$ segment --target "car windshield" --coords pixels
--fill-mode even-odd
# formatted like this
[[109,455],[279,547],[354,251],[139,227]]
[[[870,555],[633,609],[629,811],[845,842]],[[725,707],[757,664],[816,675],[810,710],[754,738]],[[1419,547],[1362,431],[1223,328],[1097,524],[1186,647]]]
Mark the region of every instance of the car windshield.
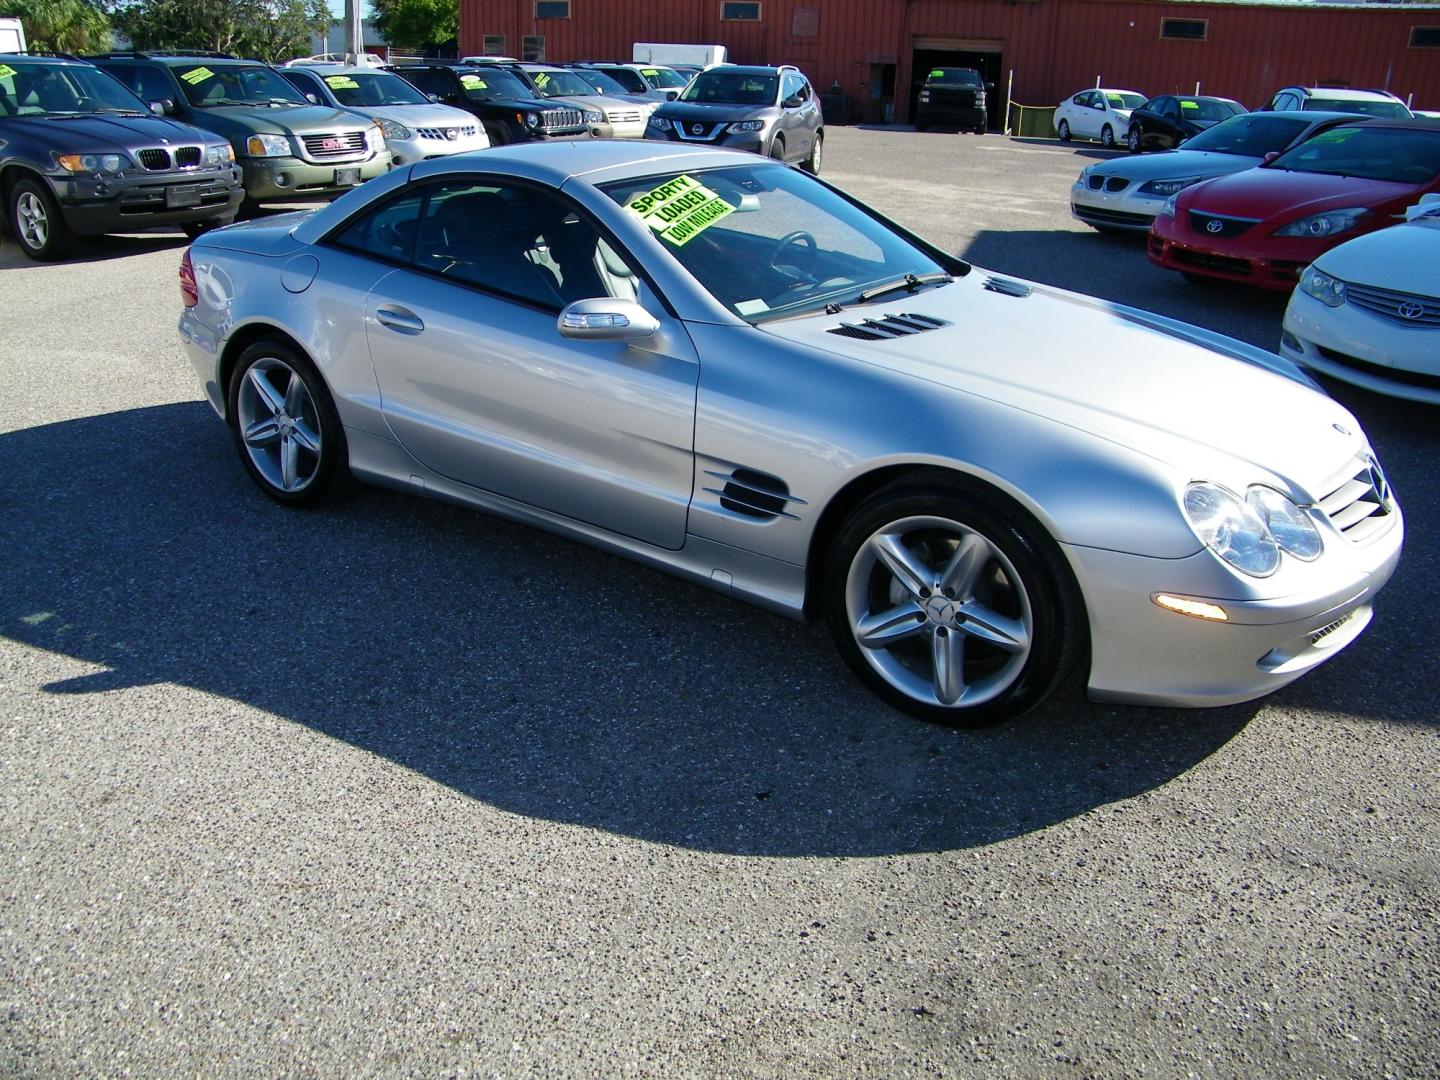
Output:
[[1146,102],[1144,96],[1137,93],[1118,91],[1105,91],[1104,95],[1112,109],[1125,110],[1132,110],[1140,107]]
[[459,75],[463,89],[467,97],[478,100],[505,99],[532,99],[537,97],[520,78],[507,71],[489,67],[479,72],[463,72]]
[[832,304],[847,306],[861,301],[860,294],[878,288],[897,293],[925,284],[929,274],[944,282],[945,268],[913,243],[801,171],[771,163],[760,163],[663,174],[602,185],[607,195],[650,226],[654,244],[675,257],[704,288],[735,314],[753,323],[818,311]]
[[174,72],[190,102],[200,108],[237,105],[268,106],[308,105],[299,91],[272,69],[258,65],[215,64],[211,66],[201,62],[174,68]]
[[43,116],[88,115],[99,113],[142,113],[149,116],[149,109],[142,101],[109,75],[89,65],[26,62],[18,59],[0,60],[0,116]]
[[625,95],[631,93],[621,83],[602,72],[592,69],[576,69],[575,74],[586,82],[592,88],[592,92],[604,95]]
[[320,76],[342,107],[371,107],[393,105],[428,104],[429,99],[403,79],[387,72],[347,72],[338,74],[327,74]]
[[677,89],[683,87],[687,84],[687,80],[676,72],[668,68],[663,67],[653,68],[647,67],[641,69],[641,73],[650,84],[661,89]]
[[774,105],[779,78],[772,75],[710,71],[699,74],[679,96],[679,100],[686,102],[732,104],[755,106]]
[[1413,115],[1404,105],[1398,102],[1383,100],[1361,100],[1337,98],[1320,98],[1310,97],[1304,104],[1305,109],[1315,111],[1329,111],[1356,114],[1389,119],[1409,118]]
[[1193,121],[1209,121],[1218,122],[1243,112],[1243,108],[1236,103],[1215,98],[1178,98],[1182,118]]
[[1185,150],[1202,151],[1260,158],[1269,153],[1282,151],[1312,123],[1300,117],[1281,113],[1252,113],[1232,117],[1191,138],[1184,145]]
[[1440,172],[1440,127],[1432,131],[1386,127],[1344,126],[1322,132],[1272,161],[1266,168],[1345,176],[1417,185],[1433,181]]
[[982,83],[979,73],[973,69],[963,68],[938,68],[930,71],[927,76],[926,81],[929,85],[940,84],[967,87],[980,87]]
[[593,89],[581,78],[573,72],[566,70],[553,69],[529,73],[537,92],[541,97],[550,98],[589,96],[594,93]]

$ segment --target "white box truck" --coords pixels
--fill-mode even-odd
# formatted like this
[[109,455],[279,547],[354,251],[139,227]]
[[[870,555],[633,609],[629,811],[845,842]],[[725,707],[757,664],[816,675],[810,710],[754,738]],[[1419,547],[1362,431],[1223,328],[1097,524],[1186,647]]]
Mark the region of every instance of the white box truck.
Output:
[[663,43],[634,43],[632,53],[632,62],[665,66],[678,64],[705,67],[726,63],[726,47],[721,45],[670,44]]
[[23,28],[20,19],[11,17],[0,18],[0,53],[10,53],[23,52],[27,49]]

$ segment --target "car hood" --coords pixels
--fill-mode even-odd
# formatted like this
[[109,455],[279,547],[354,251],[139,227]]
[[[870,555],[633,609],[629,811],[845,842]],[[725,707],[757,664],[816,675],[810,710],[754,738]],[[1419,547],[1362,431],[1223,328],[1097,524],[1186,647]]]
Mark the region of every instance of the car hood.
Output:
[[566,95],[562,97],[552,97],[544,99],[548,103],[562,107],[571,107],[604,112],[608,103],[611,108],[615,108],[614,101],[598,95]]
[[[1001,278],[977,267],[951,284],[841,312],[759,324],[765,332],[985,398],[1058,422],[1145,454],[1194,479],[1246,475],[1255,483],[1271,475],[1291,487],[1292,495],[1318,499],[1341,461],[1366,449],[1357,420],[1287,361],[1223,336],[1134,309],[1040,285]],[[932,316],[948,326],[889,340],[865,341],[828,332],[836,326],[903,312]]]
[[132,116],[99,116],[60,120],[41,117],[25,118],[11,118],[11,122],[25,125],[23,129],[27,136],[48,143],[57,152],[96,152],[108,149],[136,149],[167,144],[212,144],[219,141],[215,135],[188,124],[156,115]]
[[1348,282],[1429,297],[1440,297],[1440,219],[1430,218],[1391,227],[1357,237],[1330,250],[1316,260],[1316,265],[1326,273]]
[[1367,206],[1403,197],[1419,189],[1416,185],[1332,175],[1299,172],[1267,167],[1247,170],[1223,177],[1181,193],[1177,204],[1182,210],[1196,209],[1206,213],[1264,220],[1293,217],[1355,206]]
[[1093,174],[1118,176],[1138,181],[1173,178],[1221,176],[1255,167],[1263,159],[1230,154],[1202,151],[1172,150],[1143,156],[1118,158],[1093,165],[1089,171]]
[[301,135],[360,128],[366,124],[355,112],[323,106],[260,108],[222,106],[195,111],[205,127],[232,137],[237,132],[244,135],[255,134]]
[[705,122],[734,121],[753,119],[764,119],[773,111],[772,107],[721,103],[696,103],[672,101],[661,106],[654,114],[663,118],[684,121],[701,121]]
[[386,119],[412,127],[461,126],[473,126],[476,120],[471,114],[447,105],[435,103],[421,104],[347,107],[350,111],[370,117]]

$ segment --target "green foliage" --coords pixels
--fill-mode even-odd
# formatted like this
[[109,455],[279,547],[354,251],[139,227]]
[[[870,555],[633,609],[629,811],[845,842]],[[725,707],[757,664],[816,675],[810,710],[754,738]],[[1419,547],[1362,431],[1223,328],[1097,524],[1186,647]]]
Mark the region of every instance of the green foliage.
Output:
[[389,45],[403,49],[422,51],[457,38],[459,29],[458,0],[370,0],[373,24]]
[[29,49],[67,52],[91,52],[108,50],[110,46],[110,27],[108,18],[98,5],[87,0],[0,0],[0,17],[20,17]]
[[314,32],[323,40],[331,20],[325,0],[122,0],[113,10],[114,26],[130,38],[136,49],[208,49],[271,62],[280,62],[312,52],[310,36]]

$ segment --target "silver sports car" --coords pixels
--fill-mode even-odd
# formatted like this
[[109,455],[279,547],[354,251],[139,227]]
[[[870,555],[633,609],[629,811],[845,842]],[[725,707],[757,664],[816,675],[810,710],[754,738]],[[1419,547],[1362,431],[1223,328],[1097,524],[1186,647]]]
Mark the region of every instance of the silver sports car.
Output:
[[183,259],[181,337],[211,403],[230,428],[242,463],[266,494],[287,505],[318,504],[351,477],[503,514],[631,557],[792,617],[824,617],[846,661],[883,699],[921,718],[972,724],[1015,715],[1038,703],[1079,663],[1095,699],[1196,706],[1248,700],[1284,685],[1358,637],[1401,551],[1403,518],[1359,423],[1286,360],[1182,323],[984,271],[941,251],[826,183],[781,164],[724,150],[598,141],[521,146],[418,163],[366,184],[322,210],[247,223],[204,235]]

